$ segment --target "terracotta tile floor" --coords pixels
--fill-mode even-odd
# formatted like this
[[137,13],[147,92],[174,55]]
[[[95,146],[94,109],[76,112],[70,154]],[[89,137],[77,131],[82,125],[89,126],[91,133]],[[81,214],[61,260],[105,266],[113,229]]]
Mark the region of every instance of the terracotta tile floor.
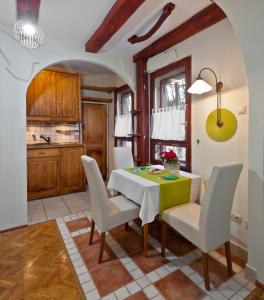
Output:
[[88,212],[82,214],[65,217],[58,218],[57,223],[63,239],[87,299],[102,299],[106,300],[117,299],[151,299],[155,300],[164,299],[186,300],[193,299],[231,299],[242,300],[256,287],[245,278],[245,273],[240,263],[241,257],[233,257],[233,267],[237,274],[230,278],[227,271],[223,254],[220,250],[211,252],[209,267],[211,283],[211,292],[206,291],[204,287],[200,251],[182,237],[171,230],[168,235],[168,248],[166,252],[166,258],[160,257],[160,226],[158,221],[150,225],[149,246],[149,257],[145,258],[143,254],[142,243],[142,230],[138,221],[130,223],[129,231],[125,231],[124,225],[112,230],[106,235],[106,245],[103,258],[103,262],[100,266],[97,262],[99,250],[99,231],[95,232],[93,245],[89,246],[90,228],[90,216]]
[[178,270],[161,279],[154,284],[162,293],[165,297],[165,299],[172,300],[179,300],[183,299],[188,300],[197,300],[205,298],[206,294],[203,290],[199,287],[187,276],[179,270]]

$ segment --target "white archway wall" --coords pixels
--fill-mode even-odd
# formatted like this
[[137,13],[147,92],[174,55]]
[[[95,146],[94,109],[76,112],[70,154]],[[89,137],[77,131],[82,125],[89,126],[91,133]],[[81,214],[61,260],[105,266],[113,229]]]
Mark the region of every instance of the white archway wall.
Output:
[[249,202],[249,220],[248,218],[249,234],[248,247],[249,251],[248,266],[252,271],[256,271],[257,279],[264,284],[264,261],[263,257],[264,249],[264,191],[263,187],[264,183],[264,122],[263,80],[264,66],[263,60],[264,46],[264,38],[263,34],[264,22],[263,14],[264,8],[264,0],[239,0],[215,0],[216,3],[224,10],[231,22],[237,35],[246,64],[249,88],[249,144],[248,148],[249,154],[249,190],[248,194]]
[[[50,39],[40,48],[32,52],[34,56],[31,55],[12,39],[4,33],[0,31],[0,38],[1,50],[5,56],[0,55],[0,86],[1,90],[0,101],[0,188],[1,192],[0,197],[0,230],[20,226],[27,224],[27,201],[26,180],[27,176],[26,163],[26,139],[25,135],[26,129],[26,91],[31,79],[42,69],[47,66],[60,61],[73,60],[82,60],[87,61],[101,65],[113,71],[134,89],[134,65],[131,58],[124,55],[106,54],[86,54],[83,49],[75,49],[68,45],[61,45]],[[6,70],[7,66],[15,76],[22,77],[27,77],[28,81],[21,81],[14,77]],[[38,63],[34,65],[33,73],[31,70],[33,61]]]

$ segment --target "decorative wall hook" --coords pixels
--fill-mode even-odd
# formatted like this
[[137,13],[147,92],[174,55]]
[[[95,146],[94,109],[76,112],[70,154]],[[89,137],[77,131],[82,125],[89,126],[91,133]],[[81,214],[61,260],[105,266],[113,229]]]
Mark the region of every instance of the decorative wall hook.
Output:
[[161,26],[164,22],[169,16],[174,9],[176,5],[170,2],[166,4],[163,9],[163,12],[158,20],[154,26],[145,34],[141,36],[134,35],[129,38],[128,41],[132,44],[142,42],[150,38]]

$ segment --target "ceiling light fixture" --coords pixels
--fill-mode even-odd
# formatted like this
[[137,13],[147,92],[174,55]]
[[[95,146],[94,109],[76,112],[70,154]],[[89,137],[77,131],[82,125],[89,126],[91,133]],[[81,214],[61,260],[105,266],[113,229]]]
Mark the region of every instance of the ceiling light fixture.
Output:
[[24,0],[17,0],[17,20],[14,25],[14,30],[13,30],[15,38],[23,45],[28,48],[38,48],[43,43],[45,39],[45,35],[43,30],[38,24],[38,16],[40,1]]

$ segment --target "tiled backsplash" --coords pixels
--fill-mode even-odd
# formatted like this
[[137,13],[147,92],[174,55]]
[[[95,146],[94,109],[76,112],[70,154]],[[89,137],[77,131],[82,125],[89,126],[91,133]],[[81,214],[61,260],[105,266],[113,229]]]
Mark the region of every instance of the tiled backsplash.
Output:
[[[76,142],[80,142],[80,139],[79,124],[66,124],[62,125],[58,124],[28,124],[27,127],[27,144],[33,144],[43,142],[45,141],[39,137],[42,135],[48,136],[51,138],[51,142],[70,142],[74,143]],[[61,133],[57,132],[58,130],[65,131],[77,130],[79,132],[73,132]],[[33,135],[37,136],[36,137],[36,140],[34,140]]]

